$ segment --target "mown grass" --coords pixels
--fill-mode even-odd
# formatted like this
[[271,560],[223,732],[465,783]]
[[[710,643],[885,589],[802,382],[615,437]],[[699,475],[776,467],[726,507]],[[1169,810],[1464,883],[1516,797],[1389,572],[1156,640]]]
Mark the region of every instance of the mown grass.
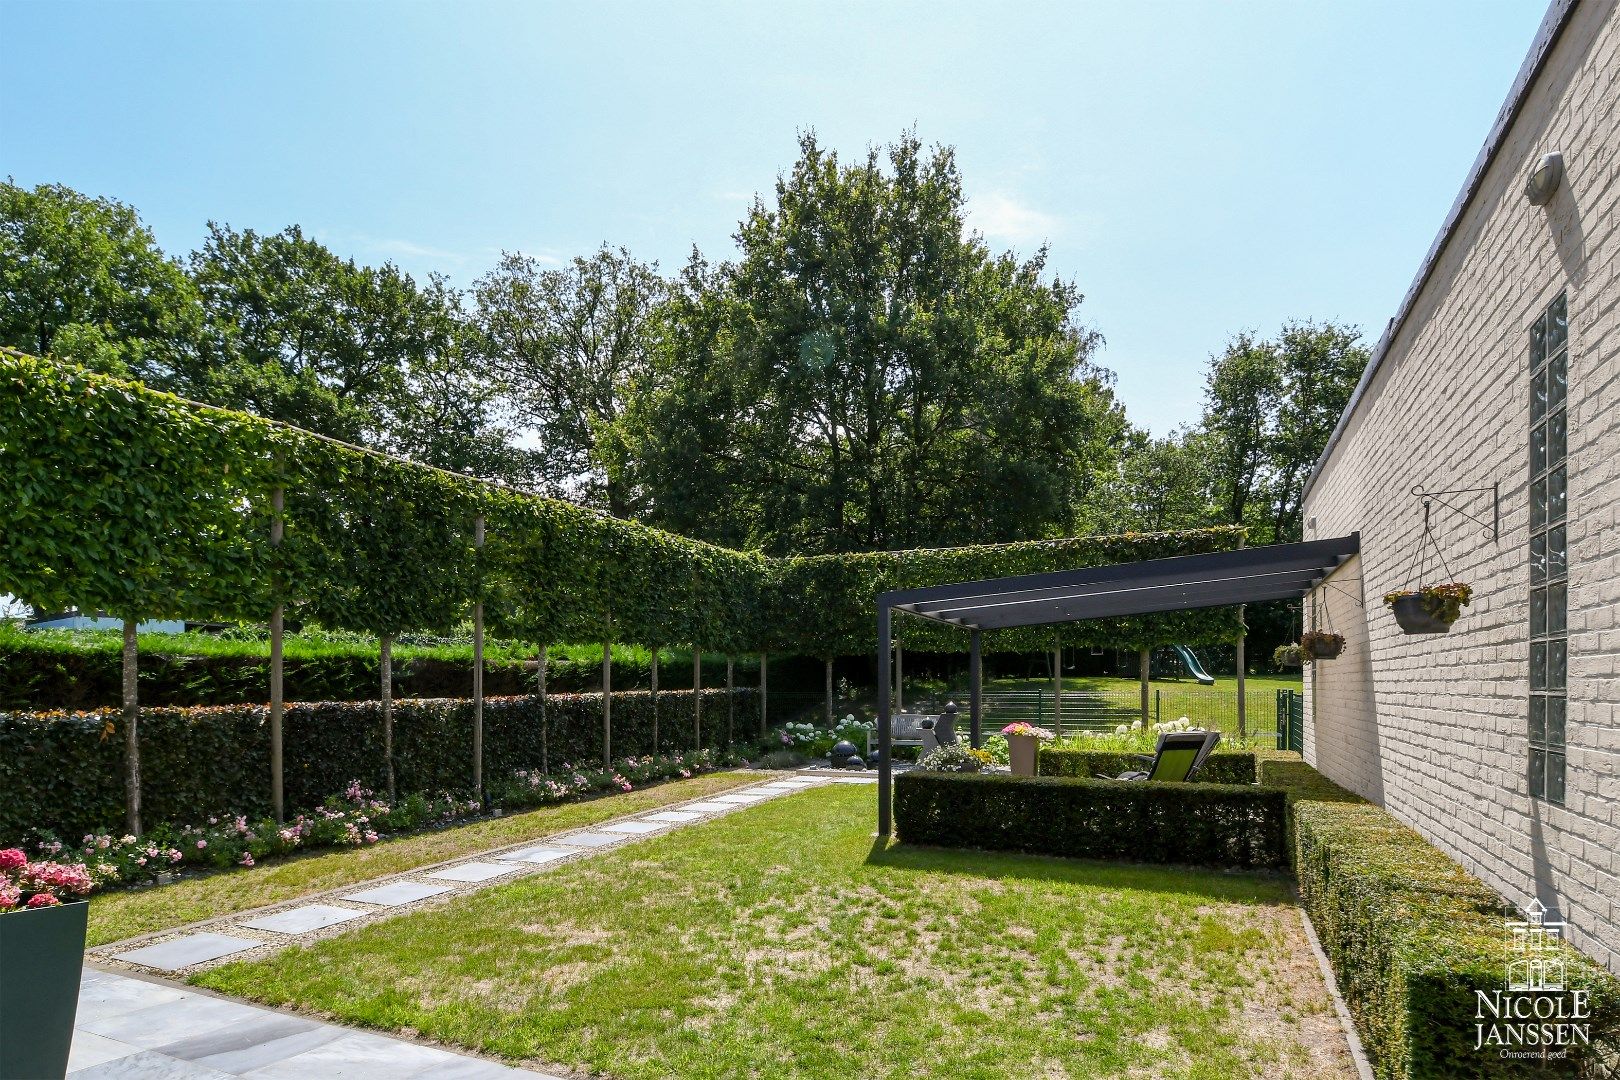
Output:
[[250,869],[222,872],[162,886],[100,894],[90,899],[88,945],[93,946],[270,904],[518,842],[540,838],[614,818],[720,792],[762,779],[763,773],[723,772],[662,784],[637,791],[484,820],[439,831],[403,836],[367,848],[330,850]]
[[403,1030],[525,1063],[619,1077],[999,1078],[1006,1077],[1339,1077],[1355,1075],[1284,878],[875,844],[871,788],[839,786],[802,793],[469,896],[455,905],[406,915],[257,962],[224,965],[193,980],[211,988],[387,1030]]

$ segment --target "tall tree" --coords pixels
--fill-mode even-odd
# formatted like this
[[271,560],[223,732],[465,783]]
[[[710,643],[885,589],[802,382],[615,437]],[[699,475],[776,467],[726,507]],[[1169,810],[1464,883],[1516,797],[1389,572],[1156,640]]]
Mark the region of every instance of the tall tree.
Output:
[[654,265],[638,262],[626,250],[603,247],[589,258],[577,257],[565,268],[547,268],[532,257],[511,253],[474,285],[475,319],[486,359],[504,385],[506,402],[514,419],[536,431],[541,449],[539,479],[554,493],[600,507],[617,517],[631,516],[631,497],[609,469],[611,435],[635,383],[650,369],[650,321],[667,288]]
[[928,152],[910,135],[850,166],[806,134],[796,164],[776,185],[774,203],[758,198],[738,230],[739,260],[714,270],[695,262],[666,312],[658,366],[621,428],[631,468],[652,493],[648,516],[672,527],[715,537],[716,506],[748,527],[747,542],[775,551],[819,552],[1051,535],[1071,530],[1081,493],[1103,480],[1126,430],[1106,373],[1089,361],[1099,337],[1074,319],[1082,297],[1071,284],[1046,278],[1044,250],[1028,261],[992,253],[965,225],[961,179],[948,147]]
[[1300,539],[1304,483],[1321,455],[1368,362],[1370,353],[1360,342],[1360,330],[1330,322],[1316,323],[1307,321],[1285,324],[1279,337],[1277,351],[1282,377],[1282,387],[1268,453],[1271,475],[1268,493],[1272,535],[1279,541]]
[[196,352],[201,313],[196,292],[181,266],[164,255],[134,209],[115,200],[89,197],[60,184],[42,184],[30,190],[8,181],[0,185],[0,342],[38,355],[53,354],[111,374],[137,378],[167,389],[182,389]]
[[1156,439],[1143,432],[1134,432],[1113,476],[1085,502],[1081,515],[1085,531],[1095,533],[1151,532],[1207,527],[1221,518],[1211,499],[1212,480],[1205,437],[1194,431],[1178,430],[1168,437]]

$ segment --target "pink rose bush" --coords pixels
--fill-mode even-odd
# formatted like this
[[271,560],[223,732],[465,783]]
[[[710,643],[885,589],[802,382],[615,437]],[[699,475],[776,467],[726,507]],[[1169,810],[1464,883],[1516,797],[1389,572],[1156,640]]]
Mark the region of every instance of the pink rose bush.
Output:
[[30,861],[23,850],[16,848],[0,849],[0,912],[55,906],[66,900],[76,900],[88,895],[95,885],[89,871],[77,863],[42,860]]

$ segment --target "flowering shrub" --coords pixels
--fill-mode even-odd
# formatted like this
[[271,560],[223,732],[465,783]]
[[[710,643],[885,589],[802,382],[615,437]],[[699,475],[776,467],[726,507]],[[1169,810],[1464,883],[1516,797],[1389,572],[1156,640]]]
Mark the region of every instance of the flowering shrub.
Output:
[[44,860],[30,861],[21,848],[0,849],[0,913],[22,908],[36,908],[59,905],[64,899],[71,900],[88,895],[94,886],[93,879],[83,866],[75,863]]
[[1001,734],[1005,736],[1029,736],[1041,740],[1051,740],[1054,736],[1052,732],[1025,722],[1016,722],[1003,728]]
[[492,785],[492,798],[502,806],[517,808],[547,805],[583,797],[601,791],[629,792],[636,785],[667,779],[686,778],[730,764],[730,756],[707,748],[699,751],[667,755],[650,755],[622,759],[612,768],[575,768],[565,765],[560,773],[548,775],[536,770],[516,770],[509,779]]
[[785,724],[768,737],[762,747],[768,751],[788,749],[799,751],[811,758],[825,757],[839,741],[848,741],[860,748],[865,748],[869,733],[875,730],[875,721],[857,719],[853,714],[848,714],[829,729],[805,722]]
[[919,759],[918,767],[925,770],[958,773],[975,773],[981,771],[985,765],[989,763],[989,754],[982,750],[971,748],[961,743],[940,746]]
[[993,734],[983,738],[981,748],[989,757],[990,763],[1005,765],[1010,764],[1010,750],[1006,737],[1001,734]]

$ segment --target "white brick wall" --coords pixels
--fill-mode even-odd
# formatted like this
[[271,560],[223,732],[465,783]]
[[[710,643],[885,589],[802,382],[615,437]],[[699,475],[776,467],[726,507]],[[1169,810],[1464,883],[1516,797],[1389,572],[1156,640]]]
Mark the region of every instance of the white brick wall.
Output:
[[[1326,775],[1385,806],[1521,906],[1535,896],[1569,921],[1574,944],[1620,973],[1620,235],[1620,6],[1613,0],[1589,0],[1577,7],[1447,248],[1307,498],[1308,539],[1361,532],[1362,553],[1317,592],[1334,627],[1348,638],[1344,656],[1307,672],[1306,756]],[[1567,797],[1563,808],[1529,798],[1527,785],[1528,609],[1528,326],[1560,291],[1567,291],[1570,316],[1569,461],[1570,631]],[[1410,585],[1422,509],[1409,490],[1482,487],[1501,483],[1501,539],[1440,508],[1434,522],[1455,579],[1473,583],[1476,600],[1447,636],[1404,636],[1380,600],[1385,592]],[[1564,153],[1567,178],[1548,207],[1531,207],[1520,193],[1530,164],[1553,149]],[[1476,496],[1466,508],[1488,518],[1489,497]]]

